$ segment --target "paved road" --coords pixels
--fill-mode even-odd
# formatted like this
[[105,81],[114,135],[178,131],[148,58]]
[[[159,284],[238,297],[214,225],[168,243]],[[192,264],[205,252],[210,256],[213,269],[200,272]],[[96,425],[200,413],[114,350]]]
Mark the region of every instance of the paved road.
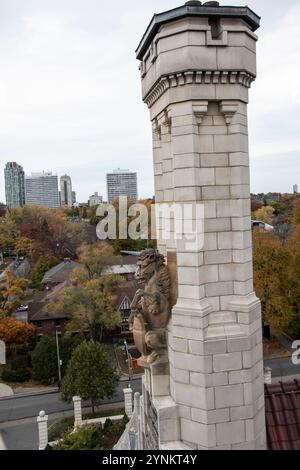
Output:
[[[22,397],[15,396],[13,397],[0,399],[0,423],[26,418],[31,417],[37,417],[40,411],[43,410],[48,414],[65,411],[73,409],[73,404],[68,404],[62,401],[58,392],[51,393]],[[120,402],[124,401],[123,389],[130,383],[134,392],[137,391],[141,392],[141,378],[130,381],[121,382],[118,387],[114,397],[110,399],[106,399],[102,401],[103,404]],[[83,406],[91,406],[87,401]]]
[[5,428],[0,427],[0,450],[38,450],[38,436],[36,418],[30,418],[30,422],[23,422],[23,420],[16,422],[5,423]]
[[[0,451],[4,446],[9,450],[36,450],[38,445],[37,426],[36,420],[40,411],[43,410],[49,415],[49,424],[69,414],[73,409],[73,405],[65,403],[60,400],[60,395],[58,392],[21,397],[15,396],[11,398],[0,399]],[[124,398],[123,389],[130,383],[133,390],[141,392],[141,378],[130,381],[121,382],[118,387],[117,391],[113,398],[103,400],[101,404],[120,403],[120,407],[124,402]],[[82,406],[89,407],[90,403],[86,402]]]

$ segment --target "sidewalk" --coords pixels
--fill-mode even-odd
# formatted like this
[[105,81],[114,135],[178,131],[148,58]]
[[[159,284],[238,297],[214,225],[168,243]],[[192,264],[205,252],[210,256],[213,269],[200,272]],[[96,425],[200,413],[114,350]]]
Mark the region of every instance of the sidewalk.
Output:
[[12,396],[14,395],[12,388],[5,384],[1,383],[0,384],[0,398],[2,398]]
[[44,386],[28,387],[19,386],[13,389],[15,395],[22,395],[37,394],[50,393],[58,391],[58,387],[56,386],[47,386],[49,387]]
[[[16,390],[11,389],[12,388],[6,385],[7,384],[0,383],[0,400],[5,400],[34,396],[41,395],[45,395],[58,392],[60,390],[56,387],[39,387],[35,388],[31,387],[19,387],[16,392]],[[4,391],[1,395],[1,389],[6,389],[6,394]],[[7,390],[8,389],[10,389],[10,392]]]

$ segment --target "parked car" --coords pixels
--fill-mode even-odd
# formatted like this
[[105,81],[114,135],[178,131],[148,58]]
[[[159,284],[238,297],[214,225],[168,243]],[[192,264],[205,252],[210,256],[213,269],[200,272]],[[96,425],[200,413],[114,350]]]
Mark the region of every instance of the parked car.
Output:
[[259,228],[270,232],[274,231],[274,227],[273,226],[262,221],[254,220],[252,220],[252,228]]
[[29,309],[28,305],[27,305],[23,304],[25,305],[20,305],[17,310],[17,312],[23,312],[28,311],[28,307]]

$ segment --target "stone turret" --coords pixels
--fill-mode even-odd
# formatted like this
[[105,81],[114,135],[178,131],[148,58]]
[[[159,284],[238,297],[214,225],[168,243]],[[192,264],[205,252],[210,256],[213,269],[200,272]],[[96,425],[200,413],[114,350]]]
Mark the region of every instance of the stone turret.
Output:
[[[247,112],[250,85],[256,78],[256,32],[261,19],[247,7],[219,6],[218,2],[189,1],[185,5],[154,16],[143,37],[136,52],[140,65],[143,99],[149,108],[153,132],[153,149],[156,203],[198,204],[204,208],[204,243],[202,247],[188,249],[178,241],[158,238],[158,249],[166,258],[171,269],[177,271],[178,295],[168,327],[168,363],[145,371],[143,390],[142,446],[146,448],[175,449],[185,448],[200,449],[265,449],[264,378],[262,352],[262,324],[260,303],[253,290],[253,280]],[[157,214],[157,227],[163,222]]]

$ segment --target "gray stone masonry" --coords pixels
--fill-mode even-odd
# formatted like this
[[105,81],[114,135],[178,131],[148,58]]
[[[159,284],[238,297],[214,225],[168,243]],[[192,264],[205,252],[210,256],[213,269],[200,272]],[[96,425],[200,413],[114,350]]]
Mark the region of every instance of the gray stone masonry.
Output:
[[[235,8],[231,18],[224,14],[231,7],[207,7],[198,5],[190,7],[185,6],[168,13],[156,16],[150,25],[138,49],[141,73],[143,99],[149,108],[153,132],[153,150],[156,203],[200,203],[204,210],[204,243],[202,247],[189,249],[181,240],[168,240],[158,237],[158,247],[162,254],[175,253],[177,258],[178,297],[168,329],[168,349],[169,371],[159,376],[153,369],[144,376],[144,389],[149,395],[149,399],[144,398],[143,409],[153,406],[157,413],[159,448],[178,449],[187,446],[193,449],[265,449],[264,392],[264,377],[262,355],[261,306],[253,290],[252,250],[247,105],[249,89],[256,76],[256,36],[254,32],[259,24],[259,18],[245,7]],[[166,221],[162,214],[157,214],[156,226],[160,228]]]

